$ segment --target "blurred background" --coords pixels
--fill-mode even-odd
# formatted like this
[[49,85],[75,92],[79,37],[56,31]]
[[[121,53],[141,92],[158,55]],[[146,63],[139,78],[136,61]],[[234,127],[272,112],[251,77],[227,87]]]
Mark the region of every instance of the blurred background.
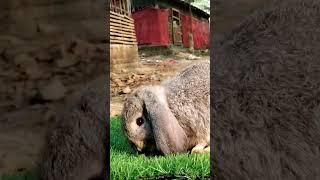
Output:
[[0,2],[0,78],[0,179],[2,174],[11,174],[21,171],[21,172],[35,168],[39,160],[39,154],[44,142],[45,132],[55,120],[60,110],[68,104],[73,93],[82,87],[86,83],[97,77],[104,75],[107,61],[106,56],[106,2],[99,0],[13,0]]

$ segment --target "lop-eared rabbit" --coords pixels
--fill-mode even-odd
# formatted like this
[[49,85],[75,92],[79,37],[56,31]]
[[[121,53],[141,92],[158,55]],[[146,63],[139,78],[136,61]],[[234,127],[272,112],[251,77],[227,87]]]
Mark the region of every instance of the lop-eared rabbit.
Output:
[[165,81],[159,85],[142,86],[138,88],[126,98],[122,113],[122,127],[130,142],[140,152],[159,152],[165,155],[175,153],[183,153],[190,150],[194,153],[206,153],[210,152],[210,103],[209,99],[210,87],[210,67],[209,62],[204,62],[191,65],[174,77]]

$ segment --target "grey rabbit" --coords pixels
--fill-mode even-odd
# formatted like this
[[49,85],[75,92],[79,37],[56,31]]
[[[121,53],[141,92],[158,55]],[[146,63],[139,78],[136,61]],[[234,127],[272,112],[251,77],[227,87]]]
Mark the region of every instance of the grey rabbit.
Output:
[[140,152],[157,151],[165,155],[175,153],[183,153],[191,150],[192,153],[210,153],[210,103],[209,99],[210,89],[210,65],[208,61],[203,63],[197,63],[189,66],[174,77],[165,81],[159,85],[142,86],[133,91],[126,99],[121,116],[123,129],[131,144]]
[[47,143],[43,150],[42,159],[40,166],[40,175],[42,180],[78,180],[103,179],[105,175],[103,173],[105,167],[106,169],[106,160],[107,156],[105,147],[109,139],[107,138],[106,129],[108,115],[106,110],[107,104],[107,99],[106,82],[103,78],[95,81],[87,86],[85,89],[75,96],[74,104],[69,107],[65,108],[66,112],[61,114],[61,116],[48,134]]

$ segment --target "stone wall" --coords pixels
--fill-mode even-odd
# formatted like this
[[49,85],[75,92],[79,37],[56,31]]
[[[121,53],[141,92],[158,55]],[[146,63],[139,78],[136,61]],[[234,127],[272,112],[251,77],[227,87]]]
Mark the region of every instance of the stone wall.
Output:
[[90,80],[105,73],[106,67],[106,52],[107,44],[104,43],[106,39],[106,23],[105,16],[106,8],[103,0],[12,0],[0,2],[0,84],[0,114],[34,104],[57,101],[62,99],[79,87],[78,85]]

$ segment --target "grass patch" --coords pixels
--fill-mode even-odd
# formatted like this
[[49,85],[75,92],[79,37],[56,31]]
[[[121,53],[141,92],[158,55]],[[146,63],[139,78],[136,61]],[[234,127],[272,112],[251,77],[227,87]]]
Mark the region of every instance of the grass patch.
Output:
[[139,54],[144,54],[145,57],[155,56],[157,55],[161,55],[166,57],[167,56],[173,55],[174,52],[173,51],[169,46],[155,46],[149,45],[145,46],[141,45],[138,48]]
[[210,56],[210,50],[208,49],[204,49],[206,50],[194,50],[194,55],[199,56]]
[[186,179],[194,179],[202,177],[208,177],[210,174],[210,165],[209,154],[201,154],[193,155],[195,154],[170,155],[165,157],[161,156],[155,157],[147,157],[139,154],[131,148],[123,134],[120,125],[120,121],[118,117],[113,117],[115,118],[111,118],[110,125],[110,143],[111,151],[110,157],[111,179],[131,179],[135,179],[143,177],[147,177],[152,178],[152,177],[169,176],[182,176]]

